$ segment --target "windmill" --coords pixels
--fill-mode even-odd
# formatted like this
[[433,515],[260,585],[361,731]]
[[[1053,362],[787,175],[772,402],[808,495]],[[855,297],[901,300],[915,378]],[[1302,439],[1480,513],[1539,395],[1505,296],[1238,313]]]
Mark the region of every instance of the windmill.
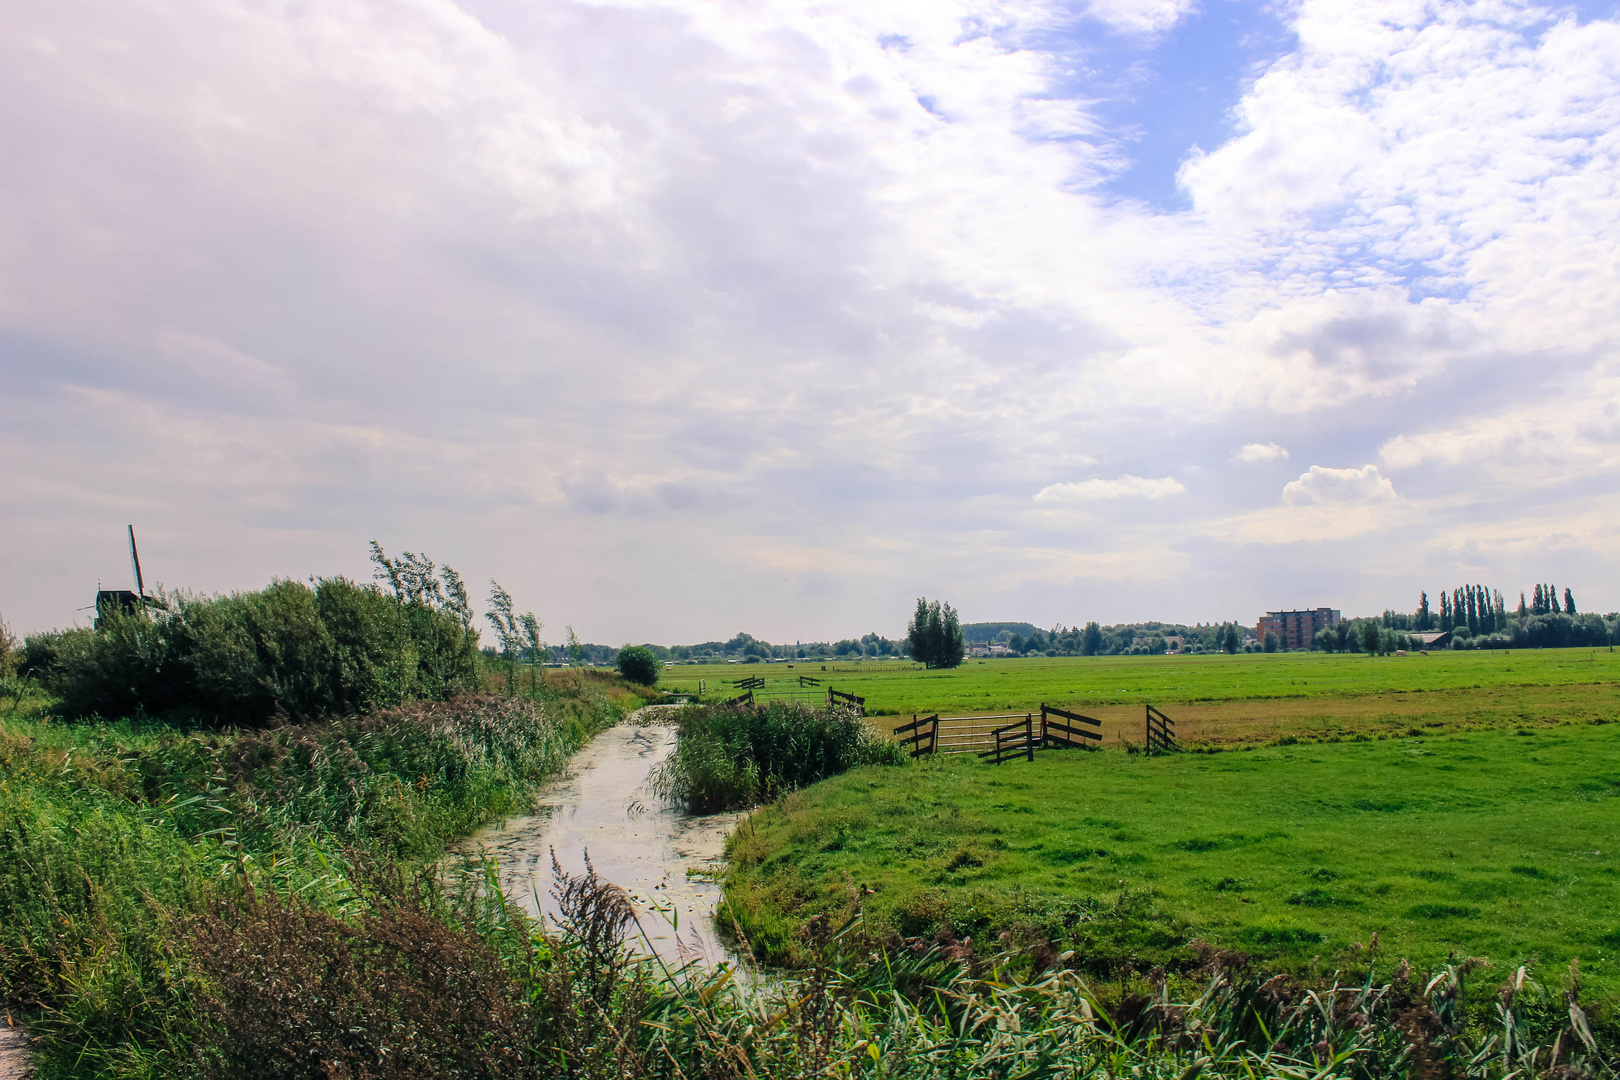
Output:
[[103,614],[110,610],[132,613],[151,607],[161,606],[157,599],[145,593],[144,584],[133,527],[129,524],[128,531],[130,554],[135,591],[98,589],[95,607],[97,614],[96,626],[100,627]]

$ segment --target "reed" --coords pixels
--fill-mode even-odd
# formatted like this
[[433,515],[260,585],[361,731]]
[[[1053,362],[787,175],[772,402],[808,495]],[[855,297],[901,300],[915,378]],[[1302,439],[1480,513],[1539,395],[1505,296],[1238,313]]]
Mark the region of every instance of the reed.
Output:
[[909,760],[900,746],[881,736],[857,714],[843,709],[813,709],[794,701],[770,701],[757,706],[734,704],[688,706],[673,715],[678,738],[675,750],[653,776],[652,785],[656,794],[697,814],[757,804],[861,765],[899,765]]

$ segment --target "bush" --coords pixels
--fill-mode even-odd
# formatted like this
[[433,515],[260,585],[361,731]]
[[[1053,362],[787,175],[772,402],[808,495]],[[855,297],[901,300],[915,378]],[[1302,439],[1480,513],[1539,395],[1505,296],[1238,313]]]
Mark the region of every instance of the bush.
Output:
[[842,709],[815,710],[797,702],[772,701],[756,706],[730,704],[688,707],[676,713],[677,748],[652,777],[656,792],[697,814],[751,805],[865,764],[898,765],[909,760],[901,746],[882,737],[853,712]]
[[650,648],[643,646],[626,645],[619,651],[616,662],[619,673],[628,682],[648,687],[655,686],[663,668]]
[[202,1010],[223,1034],[215,1050],[220,1066],[214,1075],[276,1078],[528,1075],[535,1065],[530,1036],[534,1021],[524,990],[489,946],[472,933],[446,925],[437,915],[429,884],[386,870],[358,874],[371,902],[358,920],[344,920],[298,899],[249,894],[246,904],[217,902],[188,926],[192,959],[209,980]]
[[280,581],[263,590],[220,597],[169,596],[160,612],[104,611],[96,630],[75,630],[29,638],[26,661],[60,697],[62,714],[69,718],[176,714],[207,723],[258,726],[275,717],[305,719],[391,707],[419,698],[437,699],[478,686],[475,636],[455,613],[336,577],[319,581],[313,589],[302,582]]

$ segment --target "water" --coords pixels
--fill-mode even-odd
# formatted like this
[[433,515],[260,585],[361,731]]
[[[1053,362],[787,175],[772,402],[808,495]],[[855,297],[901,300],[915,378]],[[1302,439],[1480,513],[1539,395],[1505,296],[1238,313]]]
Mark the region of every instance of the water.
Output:
[[734,960],[715,935],[711,917],[719,897],[724,841],[740,815],[693,816],[667,809],[647,788],[648,774],[674,750],[675,730],[662,726],[639,726],[627,722],[599,734],[573,757],[566,773],[541,790],[536,813],[475,834],[461,850],[493,856],[498,862],[501,885],[508,898],[553,923],[558,912],[552,895],[552,851],[564,873],[583,874],[587,851],[598,876],[625,889],[633,899],[645,942],[664,962],[673,965],[695,960],[710,967]]

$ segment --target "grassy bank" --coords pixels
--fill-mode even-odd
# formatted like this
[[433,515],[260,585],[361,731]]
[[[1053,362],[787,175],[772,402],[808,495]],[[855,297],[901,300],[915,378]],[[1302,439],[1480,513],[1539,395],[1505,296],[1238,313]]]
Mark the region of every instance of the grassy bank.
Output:
[[[301,907],[301,919],[345,927],[376,916],[375,896],[354,868],[397,866],[406,877],[440,857],[447,844],[488,820],[525,809],[537,784],[561,767],[582,741],[639,702],[614,680],[563,678],[527,697],[467,696],[365,715],[245,732],[180,733],[154,721],[67,724],[40,719],[0,721],[0,996],[25,1019],[40,1051],[42,1076],[193,1076],[220,1069],[219,974],[194,956],[200,918],[231,926],[272,898]],[[317,934],[306,945],[318,957],[323,949]]]
[[1243,752],[1149,758],[1117,752],[1044,752],[1035,762],[988,766],[966,756],[928,761],[908,770],[858,770],[792,795],[755,815],[731,840],[726,899],[752,946],[770,961],[796,962],[795,928],[817,913],[838,917],[859,907],[876,936],[1050,941],[1093,977],[1123,979],[1161,965],[1173,971],[1197,966],[1196,939],[1298,974],[1364,967],[1375,932],[1381,953],[1435,971],[1451,956],[1486,956],[1503,978],[1521,963],[1553,981],[1575,959],[1612,1025],[1620,985],[1620,725],[1584,725],[1379,741],[1275,746]]

